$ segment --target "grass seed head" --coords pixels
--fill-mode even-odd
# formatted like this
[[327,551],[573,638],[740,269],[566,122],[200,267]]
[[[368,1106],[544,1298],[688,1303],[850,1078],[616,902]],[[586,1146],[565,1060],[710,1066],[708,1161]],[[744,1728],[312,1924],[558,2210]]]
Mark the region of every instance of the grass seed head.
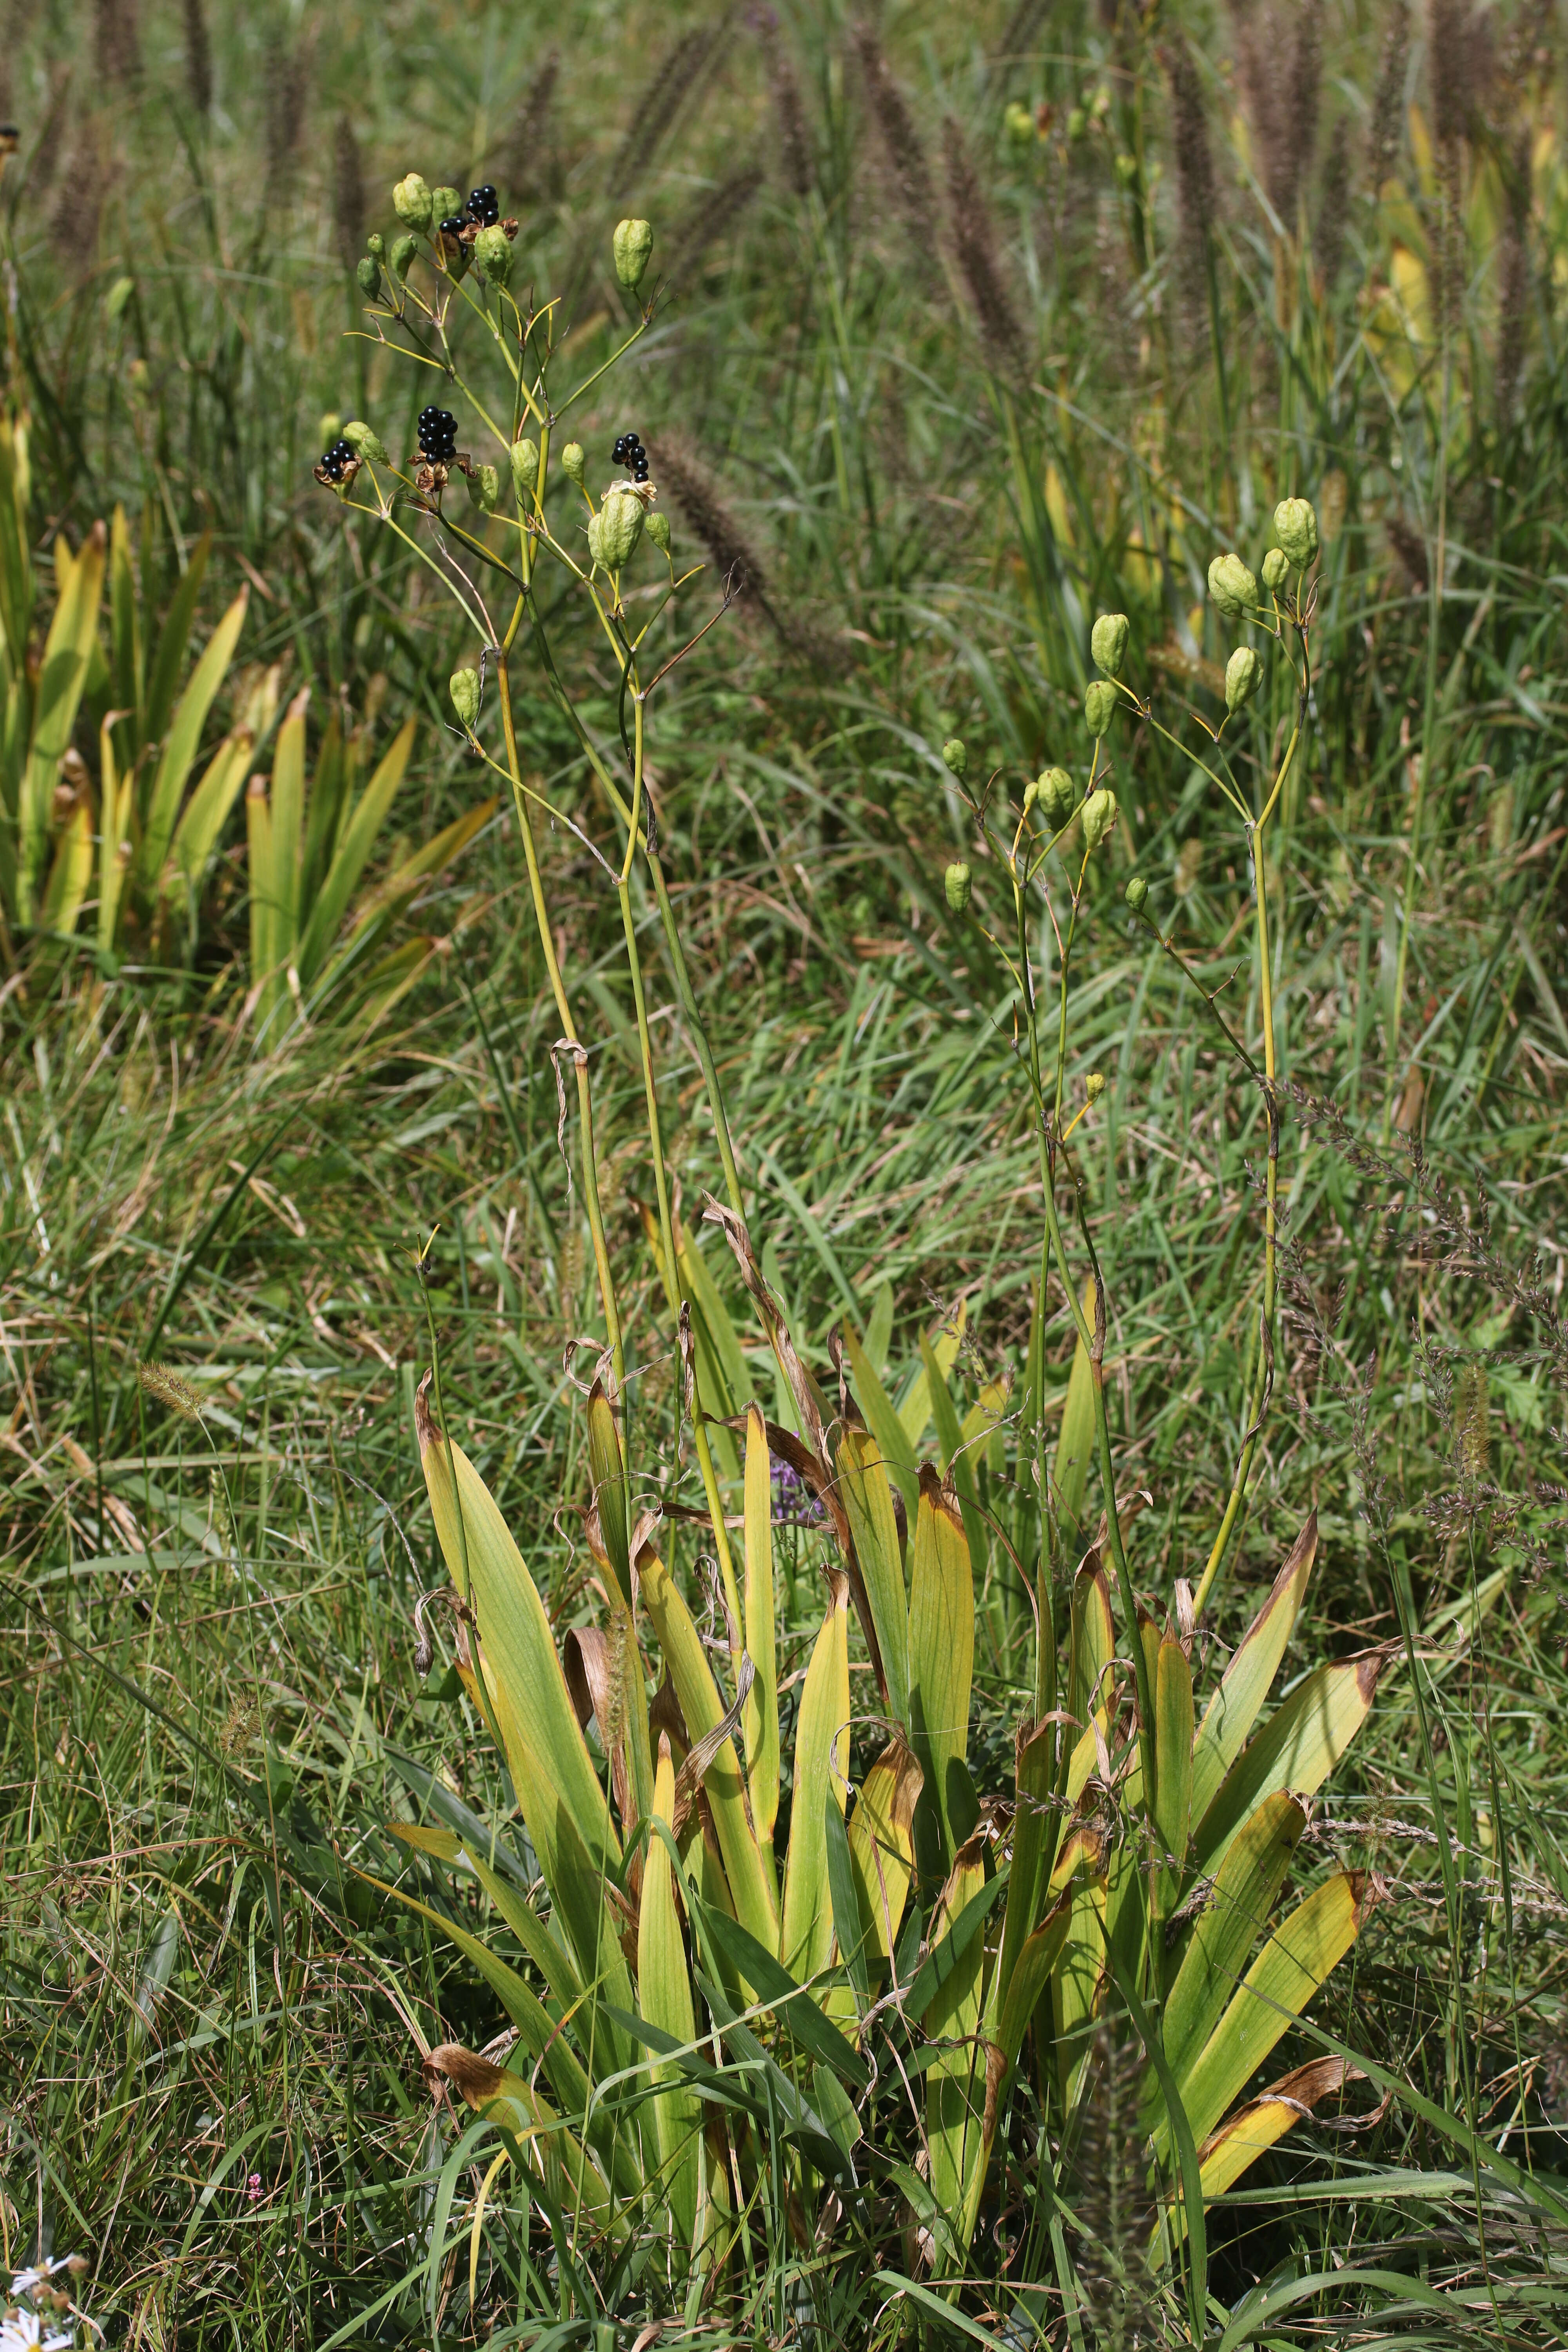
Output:
[[193,1386],[168,1367],[162,1364],[138,1363],[137,1381],[143,1392],[184,1419],[200,1422],[202,1418],[202,1400]]

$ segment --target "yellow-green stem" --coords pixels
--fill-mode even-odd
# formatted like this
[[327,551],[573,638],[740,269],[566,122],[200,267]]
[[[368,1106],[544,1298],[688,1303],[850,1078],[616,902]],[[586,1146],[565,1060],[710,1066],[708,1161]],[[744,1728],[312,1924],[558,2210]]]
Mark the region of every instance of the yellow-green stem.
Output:
[[522,787],[505,653],[498,658],[498,685],[513,799],[523,845],[536,923],[550,983],[563,1027],[563,1039],[572,1045],[583,1147],[583,1181],[606,1330],[617,1387],[624,1381],[624,1350],[613,1277],[604,1232],[594,1133],[591,1092],[585,1055],[577,1033],[554,948],[527,796]]

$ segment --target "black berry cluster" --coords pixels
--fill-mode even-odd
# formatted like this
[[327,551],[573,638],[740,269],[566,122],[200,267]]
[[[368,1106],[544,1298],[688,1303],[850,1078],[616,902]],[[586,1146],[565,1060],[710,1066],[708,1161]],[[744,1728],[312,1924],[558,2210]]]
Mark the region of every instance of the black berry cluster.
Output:
[[649,468],[647,454],[637,433],[633,431],[619,437],[613,446],[612,462],[628,467],[634,481],[640,483],[649,479]]
[[459,214],[444,217],[438,225],[438,234],[443,237],[447,237],[459,242],[468,224],[468,215]]
[[345,439],[339,437],[331,444],[324,453],[319,471],[331,482],[336,484],[342,480],[345,470],[357,461],[357,454],[353,446]]
[[499,224],[500,215],[497,191],[493,184],[487,184],[472,190],[468,197],[465,208],[468,217],[481,226]]
[[433,464],[450,464],[456,454],[456,419],[451,413],[434,405],[428,405],[420,414],[417,424],[417,432],[420,453],[426,461]]

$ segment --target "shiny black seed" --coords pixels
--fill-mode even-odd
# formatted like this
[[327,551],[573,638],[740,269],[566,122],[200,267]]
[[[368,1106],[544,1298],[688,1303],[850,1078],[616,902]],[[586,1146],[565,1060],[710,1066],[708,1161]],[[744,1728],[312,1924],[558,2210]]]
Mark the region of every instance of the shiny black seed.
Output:
[[468,223],[464,215],[453,215],[446,217],[439,223],[439,231],[442,236],[449,236],[455,239],[460,239],[462,233]]
[[633,478],[635,482],[640,484],[646,482],[649,479],[649,468],[646,462],[637,466],[634,470]]
[[471,191],[467,200],[465,209],[469,217],[485,226],[493,225],[500,220],[500,207],[494,185],[487,184]]

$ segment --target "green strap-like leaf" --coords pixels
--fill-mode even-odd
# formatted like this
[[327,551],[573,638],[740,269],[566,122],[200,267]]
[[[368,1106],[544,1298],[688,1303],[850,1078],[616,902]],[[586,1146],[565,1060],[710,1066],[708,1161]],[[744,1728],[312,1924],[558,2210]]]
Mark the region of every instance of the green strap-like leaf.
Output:
[[1376,1654],[1321,1667],[1300,1684],[1236,1760],[1193,1834],[1193,1867],[1202,1876],[1215,1872],[1230,1843],[1266,1797],[1286,1788],[1303,1797],[1316,1791],[1352,1740],[1372,1706],[1383,1660]]
[[840,1498],[846,1510],[873,1622],[887,1688],[887,1703],[889,1718],[908,1736],[910,1724],[909,1609],[887,1458],[878,1437],[864,1431],[847,1429],[839,1442],[837,1456]]
[[849,1719],[847,1640],[848,1578],[830,1570],[828,1606],[809,1661],[797,1718],[790,1836],[784,1875],[779,1950],[784,1966],[803,1980],[817,1976],[828,1963],[833,1934],[833,1916],[824,1823],[824,1807],[833,1803],[842,1814],[847,1803]]
[[1186,2082],[1236,1989],[1279,1895],[1305,1824],[1305,1808],[1284,1790],[1266,1799],[1232,1843],[1191,1934],[1167,1997],[1163,2020],[1164,2045],[1179,2082]]
[[1317,1543],[1317,1516],[1312,1512],[1279,1574],[1268,1598],[1236,1652],[1204,1715],[1193,1753],[1192,1819],[1201,1823],[1229,1766],[1240,1751],[1265,1701],[1294,1626],[1314,1560]]
[[[175,709],[145,806],[136,866],[139,884],[149,891],[159,885],[174,837],[185,787],[197,753],[209,712],[232,660],[247,608],[248,590],[244,588],[216,625]],[[274,781],[274,821],[280,821],[279,795]]]
[[415,739],[416,724],[411,718],[401,729],[378,764],[341,831],[326,873],[301,929],[298,958],[302,983],[310,986],[336,940],[350,904],[406,771]]
[[[689,1969],[676,1898],[670,1842],[656,1834],[647,1844],[640,1901],[637,1944],[638,2000],[643,2017],[686,2045],[695,2041],[696,2024]],[[699,2137],[701,2121],[700,2103],[679,2068],[663,2062],[654,2066],[653,2126],[658,2154],[660,2191],[668,2198],[682,2254],[689,2253],[694,2242],[700,2188]],[[675,1808],[675,1775],[668,1738],[661,1734],[654,1783],[653,1811],[667,1828],[672,1824]]]
[[752,1816],[760,1842],[771,1843],[778,1810],[780,1780],[780,1741],[772,1531],[772,1465],[763,1417],[754,1404],[748,1409],[744,1478],[745,1591],[743,1599],[745,1650],[754,1671],[742,1717]]
[[[1352,1943],[1365,1913],[1363,1874],[1337,1873],[1300,1904],[1270,1935],[1184,2080],[1182,2098],[1195,2138],[1202,2142]],[[1155,2127],[1156,2149],[1164,2145],[1163,2126]]]
[[973,1801],[964,1764],[967,1748],[974,1637],[973,1579],[967,1538],[952,1500],[929,1465],[921,1469],[912,1563],[910,1612],[910,1739],[924,1773],[924,1787],[917,1814],[917,1844],[922,1816],[933,1823],[941,1850],[940,1868],[944,1876],[973,1822],[964,1817]]

